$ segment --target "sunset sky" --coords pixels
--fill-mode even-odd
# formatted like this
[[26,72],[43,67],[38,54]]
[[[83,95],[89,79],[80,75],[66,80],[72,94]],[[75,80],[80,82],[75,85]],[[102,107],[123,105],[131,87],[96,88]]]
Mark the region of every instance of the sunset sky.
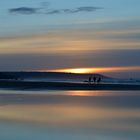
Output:
[[37,70],[41,71],[52,70],[57,71],[64,70],[77,69],[81,68],[95,72],[117,77],[140,78],[140,0],[47,0],[49,1],[41,0],[1,0],[0,3],[0,71],[32,71]]

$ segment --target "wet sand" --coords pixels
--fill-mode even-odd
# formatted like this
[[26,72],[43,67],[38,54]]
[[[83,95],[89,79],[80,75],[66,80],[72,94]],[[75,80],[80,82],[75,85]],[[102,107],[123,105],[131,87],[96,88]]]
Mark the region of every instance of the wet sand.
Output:
[[25,89],[34,90],[42,90],[46,89],[53,90],[140,90],[140,85],[122,84],[97,84],[81,83],[76,83],[60,82],[44,82],[28,81],[0,81],[0,88],[12,89],[16,89],[27,90]]
[[128,84],[97,84],[81,83],[76,83],[60,82],[42,82],[26,81],[0,81],[0,88],[13,89],[19,89],[24,90],[28,89],[33,90],[42,90],[46,89],[53,90],[140,90],[140,85]]
[[78,90],[70,91],[66,90],[60,91],[55,90],[37,91],[5,90],[0,90],[0,139],[7,140],[13,140],[17,139],[24,140],[38,140],[38,139],[42,140],[46,139],[51,140],[66,140],[84,140],[86,139],[91,140],[95,139],[96,140],[140,140],[140,102],[139,103],[140,97],[139,91],[88,91],[83,90],[79,91]]

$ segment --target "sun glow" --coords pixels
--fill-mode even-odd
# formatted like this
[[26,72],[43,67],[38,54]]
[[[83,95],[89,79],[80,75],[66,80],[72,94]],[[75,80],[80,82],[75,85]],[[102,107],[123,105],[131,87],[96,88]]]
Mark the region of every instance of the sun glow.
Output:
[[64,69],[63,72],[77,73],[81,73],[79,74],[86,73],[90,73],[94,71],[94,69],[91,70],[90,68],[76,68],[72,69]]
[[79,74],[77,73],[81,74],[88,73],[96,72],[96,69],[92,68],[74,68],[70,69],[64,69],[52,70],[49,71],[53,72],[59,72],[72,73]]
[[121,72],[126,71],[124,72],[128,71],[137,70],[137,71],[140,70],[140,67],[136,66],[138,67],[133,66],[135,67],[106,67],[92,68],[75,68],[63,69],[49,70],[49,72],[58,72],[73,73],[78,74],[93,73],[101,73],[116,72]]

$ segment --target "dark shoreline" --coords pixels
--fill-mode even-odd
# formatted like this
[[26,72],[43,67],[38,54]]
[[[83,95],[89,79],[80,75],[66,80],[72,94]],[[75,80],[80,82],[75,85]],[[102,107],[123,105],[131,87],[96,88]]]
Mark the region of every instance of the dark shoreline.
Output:
[[13,89],[17,90],[15,89],[24,90],[46,90],[44,89],[49,90],[140,90],[140,85],[136,85],[120,84],[96,84],[80,83],[75,83],[59,82],[43,82],[37,81],[39,82],[35,81],[37,82],[29,81],[12,81],[8,80],[10,81],[0,81],[0,88],[3,89]]

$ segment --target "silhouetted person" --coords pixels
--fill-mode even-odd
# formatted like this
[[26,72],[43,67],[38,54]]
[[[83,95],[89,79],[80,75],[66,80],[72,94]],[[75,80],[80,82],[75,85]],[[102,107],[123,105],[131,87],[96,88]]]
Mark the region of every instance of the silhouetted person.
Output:
[[91,78],[90,76],[88,81],[91,85]]
[[93,79],[94,85],[96,83],[96,79],[97,79],[94,75]]
[[101,77],[99,77],[97,81],[98,85],[101,81]]

